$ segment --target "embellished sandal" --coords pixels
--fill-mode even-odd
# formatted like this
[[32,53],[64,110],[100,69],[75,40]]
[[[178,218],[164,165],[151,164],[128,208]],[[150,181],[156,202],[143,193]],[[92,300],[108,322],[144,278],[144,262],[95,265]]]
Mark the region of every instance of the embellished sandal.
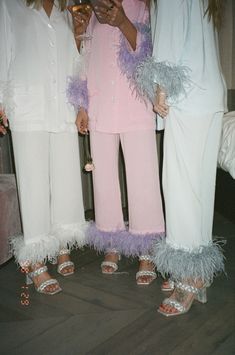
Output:
[[[51,278],[41,282],[38,287],[35,284],[34,278],[48,271],[47,266],[42,266],[35,270],[26,274],[26,284],[29,285],[34,284],[35,286],[35,290],[40,293],[49,295],[53,295],[58,293],[62,291],[61,287],[59,285],[58,281],[55,279]],[[51,291],[47,290],[48,286],[52,286],[50,285],[57,285],[57,287],[55,290]]]
[[[158,309],[159,313],[167,317],[176,316],[187,313],[190,309],[194,300],[196,300],[202,303],[206,303],[207,301],[206,288],[205,284],[203,287],[199,288],[179,282],[175,286],[175,294],[176,298],[166,298],[162,303]],[[177,300],[177,298],[180,299],[181,300]],[[185,304],[182,303],[185,301]],[[191,294],[191,299],[190,297]]]
[[[152,261],[151,262],[151,257],[148,255],[143,255],[139,257],[140,262],[141,261],[145,261],[149,263],[152,267],[152,270],[141,270],[136,273],[136,279],[137,285],[142,285],[147,286],[151,284],[157,277],[157,275],[155,271],[155,266],[151,265]],[[144,277],[147,281],[148,282],[144,282],[143,279]]]
[[171,291],[173,292],[175,287],[175,283],[172,279],[168,278],[170,279],[163,281],[162,285],[161,286],[161,291],[166,292],[171,292]]
[[[70,260],[68,260],[61,263],[58,263],[57,270],[57,272],[61,275],[66,277],[71,275],[74,274],[74,263]],[[70,253],[69,249],[61,249],[57,257],[65,255],[70,255]],[[63,270],[67,270],[65,269],[69,268],[73,269],[73,271],[63,272]]]
[[[113,274],[118,270],[118,266],[117,262],[112,261],[104,260],[101,264],[102,273],[105,274]],[[109,250],[108,250],[105,256],[105,258],[110,255],[116,256],[118,262],[119,261],[121,260],[121,257],[119,253],[116,249],[111,249]],[[107,267],[111,269],[110,271],[107,271]]]

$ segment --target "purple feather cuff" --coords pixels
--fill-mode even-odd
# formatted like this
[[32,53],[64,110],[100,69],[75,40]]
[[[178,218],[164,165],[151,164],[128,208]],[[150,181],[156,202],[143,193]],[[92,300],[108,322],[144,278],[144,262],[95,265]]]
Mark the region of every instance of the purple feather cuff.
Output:
[[164,237],[165,233],[155,233],[137,234],[131,233],[126,230],[110,231],[110,232],[99,230],[95,225],[95,223],[91,223],[91,224],[87,231],[87,243],[99,252],[103,251],[107,251],[109,249],[115,249],[119,251],[119,253],[126,255],[124,256],[132,257],[149,254],[153,246],[156,242]]
[[67,92],[66,90],[67,98],[69,103],[74,106],[77,112],[78,110],[79,112],[80,108],[85,108],[83,109],[88,110],[89,99],[88,96],[87,81],[82,79],[77,76],[73,77],[69,76],[68,79]]
[[137,42],[136,49],[134,52],[126,39],[122,33],[120,36],[120,41],[118,53],[118,63],[121,71],[127,78],[132,84],[133,74],[135,70],[139,63],[143,61],[147,56],[151,56],[152,52],[152,47],[151,34],[149,26],[145,24],[141,23],[134,23],[137,30]]

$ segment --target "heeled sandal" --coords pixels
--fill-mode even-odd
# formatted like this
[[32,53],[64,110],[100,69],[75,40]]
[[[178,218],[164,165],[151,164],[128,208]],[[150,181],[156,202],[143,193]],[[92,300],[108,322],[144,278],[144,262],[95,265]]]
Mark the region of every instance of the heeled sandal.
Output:
[[[26,284],[29,285],[34,284],[35,288],[35,290],[39,293],[50,295],[53,295],[58,293],[62,291],[61,287],[59,285],[58,281],[55,279],[51,278],[47,280],[43,281],[37,286],[35,285],[34,278],[37,277],[42,274],[48,270],[47,266],[42,266],[37,269],[26,274]],[[47,287],[53,285],[58,285],[58,288],[53,291],[50,291],[46,290]]]
[[193,296],[189,302],[185,305],[175,299],[171,298],[167,298],[162,302],[162,306],[166,305],[171,307],[171,310],[175,310],[175,312],[169,312],[165,311],[160,308],[158,308],[158,312],[163,315],[167,317],[174,316],[178,316],[187,313],[190,309],[192,305],[194,300],[196,300],[203,304],[207,302],[206,286],[204,285],[203,287],[199,288],[179,282],[175,285],[175,291],[179,290],[183,291],[186,295],[188,294],[192,294]]
[[[118,266],[117,262],[111,261],[103,261],[101,264],[101,269],[103,274],[113,274],[118,270]],[[119,262],[121,259],[121,257],[119,253],[116,249],[111,249],[109,250],[108,250],[105,256],[105,257],[109,255],[109,254],[113,254],[117,256]],[[112,269],[111,271],[105,271],[105,268],[108,267]]]
[[[137,285],[142,285],[147,286],[151,284],[157,277],[157,275],[155,271],[154,272],[155,268],[154,265],[152,270],[141,270],[136,273],[136,281]],[[146,261],[150,263],[151,261],[151,257],[148,255],[143,255],[139,257],[140,262],[141,261]],[[147,277],[149,280],[148,282],[138,281],[143,277]]]
[[[60,263],[58,263],[57,270],[58,273],[63,276],[66,277],[71,275],[74,274],[74,264],[71,260],[67,260],[67,261]],[[69,249],[61,249],[58,255],[58,256],[69,255],[70,255],[70,253]],[[68,268],[73,268],[73,271],[65,272],[61,272],[65,269],[67,269]]]
[[162,285],[161,286],[161,291],[166,292],[173,292],[175,287],[175,283],[172,279],[168,278],[170,279],[163,281]]

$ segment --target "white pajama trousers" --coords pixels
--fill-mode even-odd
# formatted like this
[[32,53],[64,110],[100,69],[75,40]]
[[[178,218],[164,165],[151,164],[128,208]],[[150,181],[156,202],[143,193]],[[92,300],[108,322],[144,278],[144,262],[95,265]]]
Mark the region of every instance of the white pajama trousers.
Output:
[[[137,255],[149,252],[153,239],[163,235],[165,230],[159,182],[157,149],[156,148],[156,136],[154,131],[149,130],[127,132],[118,134],[112,134],[100,132],[91,132],[91,151],[95,167],[93,175],[96,229],[90,230],[90,244],[99,250],[106,250],[110,248],[115,248],[126,255]],[[129,228],[125,231],[125,226],[123,218],[118,168],[119,146],[121,142],[124,157],[127,186],[129,221]]]
[[223,269],[223,256],[218,243],[212,243],[212,231],[217,158],[220,141],[223,113],[209,114],[190,116],[185,114],[181,115],[179,111],[172,108],[166,122],[164,142],[163,186],[166,214],[166,242],[156,246],[156,263],[160,271],[164,274],[170,274],[175,279],[181,280],[199,278],[210,282],[215,274]]
[[84,215],[81,180],[79,152],[78,147],[78,137],[77,133],[22,132],[12,132],[16,172],[23,229],[23,238],[13,238],[12,243],[16,259],[20,263],[27,261],[34,263],[55,256],[61,248],[76,244],[80,246],[84,243],[84,234],[86,225]]

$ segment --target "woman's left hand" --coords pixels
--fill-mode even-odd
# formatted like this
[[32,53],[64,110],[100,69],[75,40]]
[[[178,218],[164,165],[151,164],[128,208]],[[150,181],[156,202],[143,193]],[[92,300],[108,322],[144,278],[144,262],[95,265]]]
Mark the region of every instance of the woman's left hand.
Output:
[[107,24],[111,26],[120,28],[126,20],[127,18],[122,5],[122,1],[118,0],[111,0],[113,1],[105,0],[100,0],[101,6],[95,6],[95,12],[100,23],[105,24]]
[[160,116],[164,118],[168,115],[169,111],[169,107],[166,103],[166,96],[165,92],[161,91],[162,90],[157,90],[156,97],[153,108],[155,112],[159,114]]

